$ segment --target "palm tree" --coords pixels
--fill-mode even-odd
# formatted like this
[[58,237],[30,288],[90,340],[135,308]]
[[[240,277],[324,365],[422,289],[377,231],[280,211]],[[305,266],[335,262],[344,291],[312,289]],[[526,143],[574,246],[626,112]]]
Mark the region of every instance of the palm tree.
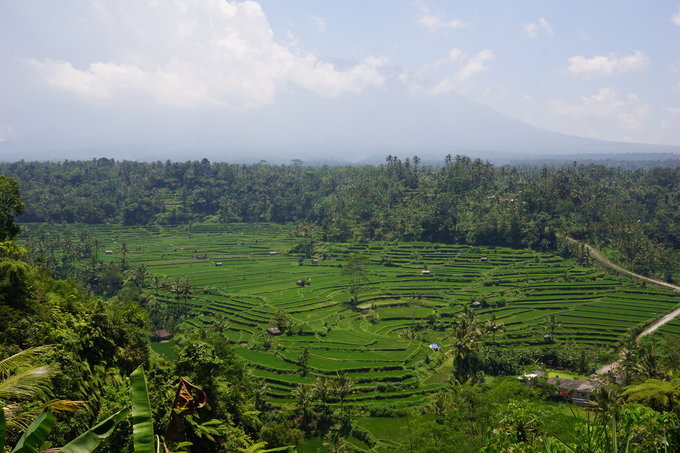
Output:
[[479,349],[479,343],[482,336],[482,331],[478,324],[475,314],[466,308],[462,314],[457,317],[452,334],[452,349],[454,369],[454,375],[459,380],[468,380],[476,371],[476,367],[477,356]]
[[39,346],[22,351],[0,361],[0,404],[4,407],[6,422],[9,427],[25,429],[28,425],[42,409],[26,414],[19,415],[21,406],[17,401],[24,401],[45,396],[48,392],[48,385],[51,378],[56,374],[56,370],[47,366],[35,366],[34,362],[37,357],[53,349],[53,346]]
[[495,343],[495,337],[498,332],[505,332],[505,324],[501,321],[497,320],[496,314],[492,313],[491,317],[485,324],[485,331],[491,333],[493,342]]
[[128,274],[126,279],[126,283],[134,286],[140,288],[145,288],[147,279],[151,278],[151,274],[147,267],[143,263],[141,265],[130,270]]
[[126,242],[122,242],[118,250],[118,254],[121,256],[121,269],[126,270],[128,266],[127,265],[127,257],[130,251]]
[[339,373],[336,379],[333,380],[332,393],[340,400],[341,406],[342,411],[344,407],[344,402],[347,397],[354,392],[354,386],[357,382],[354,380],[349,378],[346,373]]
[[675,378],[669,381],[664,381],[657,379],[649,379],[640,384],[627,387],[623,394],[630,401],[641,401],[649,405],[654,409],[664,411],[664,410],[673,411],[675,410],[678,398],[680,398],[680,378]]
[[646,379],[658,378],[660,376],[661,364],[661,358],[657,351],[654,342],[642,341],[634,355],[635,362],[634,365],[634,370],[641,376]]
[[83,401],[53,400],[29,410],[23,410],[23,403],[40,398],[44,398],[49,395],[49,385],[51,378],[59,371],[49,366],[36,366],[35,361],[38,357],[52,350],[55,346],[45,345],[24,350],[0,361],[0,410],[3,410],[7,427],[14,429],[26,429],[33,419],[45,409],[49,409],[53,412],[71,412],[83,405]]
[[549,314],[546,318],[546,320],[543,325],[545,328],[549,333],[551,338],[554,338],[554,331],[561,326],[561,324],[555,314]]
[[311,411],[311,407],[315,397],[313,389],[309,386],[303,385],[298,385],[292,394],[296,402],[296,409],[300,411],[302,415],[303,419],[303,425],[307,426],[311,418],[312,413]]
[[210,329],[219,333],[220,336],[222,336],[224,331],[228,329],[228,318],[221,314],[214,315],[213,323],[210,325]]
[[187,277],[181,277],[173,282],[172,287],[172,291],[176,296],[179,303],[179,298],[183,296],[185,305],[189,297],[189,296],[193,294],[194,286],[190,279]]

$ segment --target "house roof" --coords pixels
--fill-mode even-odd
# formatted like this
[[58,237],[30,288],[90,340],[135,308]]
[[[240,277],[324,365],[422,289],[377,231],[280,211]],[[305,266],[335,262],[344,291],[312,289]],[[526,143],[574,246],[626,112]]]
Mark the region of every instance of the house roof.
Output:
[[554,377],[548,379],[548,383],[557,385],[560,389],[565,390],[573,390],[583,392],[593,392],[600,385],[597,381],[568,379]]
[[281,334],[281,330],[279,328],[275,327],[271,327],[267,329],[268,332],[273,335],[277,335]]
[[154,335],[160,338],[163,338],[170,337],[173,335],[166,329],[160,329],[154,331]]

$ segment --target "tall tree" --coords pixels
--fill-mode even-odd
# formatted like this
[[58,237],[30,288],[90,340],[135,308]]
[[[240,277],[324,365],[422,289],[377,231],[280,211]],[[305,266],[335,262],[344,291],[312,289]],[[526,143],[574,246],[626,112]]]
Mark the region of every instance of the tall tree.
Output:
[[12,239],[18,235],[20,228],[14,222],[14,218],[19,215],[24,211],[24,207],[19,190],[19,186],[16,179],[0,175],[0,242]]
[[349,290],[352,297],[352,301],[355,306],[359,303],[359,295],[363,283],[367,281],[366,273],[366,268],[369,263],[369,259],[366,255],[360,254],[351,254],[348,258],[347,264],[342,270],[342,275],[348,276],[349,284]]

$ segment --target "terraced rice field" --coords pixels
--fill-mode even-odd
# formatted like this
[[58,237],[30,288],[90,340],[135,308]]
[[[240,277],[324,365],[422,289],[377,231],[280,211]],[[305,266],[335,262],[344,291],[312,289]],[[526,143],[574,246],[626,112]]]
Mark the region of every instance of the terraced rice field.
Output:
[[[131,265],[145,264],[154,273],[172,277],[189,276],[197,290],[185,303],[170,294],[158,294],[167,304],[187,303],[194,316],[185,323],[185,328],[207,329],[218,314],[227,317],[230,325],[224,335],[234,343],[236,353],[254,367],[254,373],[268,383],[269,396],[275,401],[286,401],[297,384],[313,382],[318,376],[332,376],[344,371],[358,382],[358,390],[348,400],[363,406],[388,402],[409,403],[419,402],[442,384],[424,383],[435,371],[426,364],[447,351],[447,331],[456,314],[477,301],[482,307],[474,309],[484,321],[494,314],[506,324],[507,332],[494,340],[501,347],[534,347],[545,344],[543,323],[548,314],[555,313],[561,324],[554,337],[594,345],[611,345],[631,327],[668,313],[680,303],[680,297],[669,292],[605,274],[592,268],[582,268],[551,254],[515,249],[422,243],[378,243],[362,244],[316,243],[316,263],[306,258],[300,266],[297,256],[287,253],[304,239],[289,237],[290,226],[270,224],[207,225],[176,227],[129,227],[111,226],[87,227],[102,242],[102,260],[119,260],[117,256],[104,254],[104,250],[116,250],[123,241],[128,243]],[[350,253],[365,253],[370,259],[357,310],[349,304],[348,280],[340,273]],[[293,316],[292,334],[277,336],[268,350],[262,350],[267,328],[272,326],[275,314],[283,308]],[[408,329],[429,323],[440,327],[425,339],[413,340],[402,334]],[[305,347],[309,353],[309,372],[303,376],[297,362]],[[661,328],[664,334],[680,335],[680,320]],[[434,342],[442,344],[442,352],[430,351],[428,344]],[[300,280],[310,283],[302,288],[295,283]]]

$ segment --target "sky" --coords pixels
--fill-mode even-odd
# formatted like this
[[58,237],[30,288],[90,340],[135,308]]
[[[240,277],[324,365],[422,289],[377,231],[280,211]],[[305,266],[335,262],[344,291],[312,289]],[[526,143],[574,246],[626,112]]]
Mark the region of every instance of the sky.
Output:
[[[67,150],[98,147],[165,146],[254,149],[278,147],[283,150],[304,144],[320,147],[346,139],[346,144],[395,145],[389,127],[371,129],[372,120],[388,123],[397,110],[413,110],[429,104],[439,117],[464,118],[468,109],[482,108],[548,131],[612,141],[680,145],[680,0],[516,1],[278,0],[247,1],[193,0],[1,0],[0,5],[0,143],[24,144],[18,150],[41,149],[53,158],[69,157]],[[400,139],[413,144],[438,134],[440,121],[425,110],[420,114],[392,121],[392,130],[398,129]],[[0,157],[1,161],[24,156],[14,154]],[[480,130],[486,125],[483,114],[479,114]]]

